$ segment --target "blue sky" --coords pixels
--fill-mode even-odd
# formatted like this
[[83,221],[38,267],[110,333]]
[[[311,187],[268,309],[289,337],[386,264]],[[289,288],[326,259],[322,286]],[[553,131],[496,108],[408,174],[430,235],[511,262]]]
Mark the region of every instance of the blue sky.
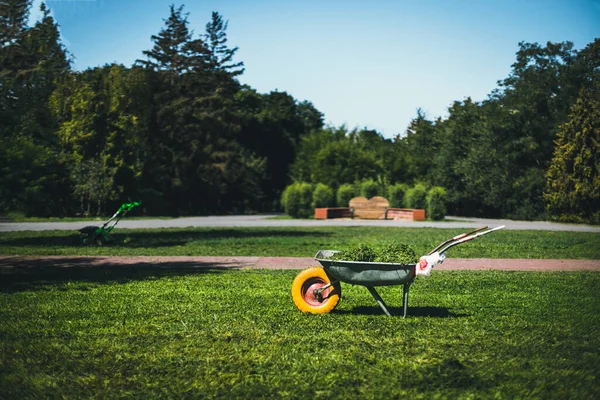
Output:
[[[387,0],[358,1],[316,0],[206,0],[177,3],[160,0],[46,0],[59,26],[65,45],[75,58],[74,69],[79,70],[115,62],[129,66],[152,46],[150,36],[159,32],[169,14],[169,4],[185,4],[190,29],[197,34],[203,33],[212,11],[218,11],[229,22],[228,37],[231,47],[238,46],[237,60],[245,63],[245,72],[239,79],[262,93],[278,90],[287,92],[299,100],[309,100],[324,114],[326,122],[332,125],[375,129],[387,137],[404,132],[420,106],[430,118],[445,117],[449,104],[468,96],[477,101],[483,100],[510,71],[520,41],[541,43],[571,40],[579,50],[600,36],[600,0]],[[37,19],[40,0],[35,0],[30,20]]]

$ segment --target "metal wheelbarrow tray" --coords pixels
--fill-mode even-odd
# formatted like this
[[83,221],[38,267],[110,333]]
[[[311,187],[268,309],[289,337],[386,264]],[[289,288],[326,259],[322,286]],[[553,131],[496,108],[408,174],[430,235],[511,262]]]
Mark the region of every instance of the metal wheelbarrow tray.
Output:
[[403,317],[406,317],[408,309],[408,295],[410,287],[417,275],[428,275],[432,268],[444,261],[446,251],[454,246],[476,238],[505,227],[501,226],[486,230],[487,226],[454,237],[440,244],[427,255],[420,258],[419,263],[408,264],[353,261],[339,260],[330,258],[338,251],[330,250],[319,250],[314,257],[322,267],[313,267],[303,270],[294,280],[292,287],[292,297],[295,305],[302,311],[316,314],[327,313],[333,310],[337,305],[341,297],[341,282],[357,285],[365,286],[386,315],[392,316],[385,303],[375,288],[377,286],[403,285]]

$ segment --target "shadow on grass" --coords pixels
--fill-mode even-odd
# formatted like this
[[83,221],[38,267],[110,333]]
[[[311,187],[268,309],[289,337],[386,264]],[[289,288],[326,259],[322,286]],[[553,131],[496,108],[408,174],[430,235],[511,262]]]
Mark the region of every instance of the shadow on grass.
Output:
[[216,274],[224,272],[225,270],[237,268],[237,266],[230,263],[185,261],[163,262],[156,264],[148,262],[138,262],[129,264],[97,263],[106,257],[63,257],[48,259],[22,259],[18,257],[0,259],[0,292],[6,293],[26,291],[45,290],[48,285],[61,285],[71,282],[97,284],[127,283],[132,281],[151,280],[163,278],[211,273]]
[[[446,318],[457,318],[470,316],[467,314],[458,314],[451,312],[448,308],[442,307],[412,307],[408,306],[407,318],[412,317],[423,317]],[[364,315],[384,315],[383,310],[378,306],[359,306],[349,310],[334,310],[335,313],[343,314]],[[403,307],[394,307],[387,305],[387,309],[389,310],[393,317],[402,317],[403,313]]]
[[[278,238],[293,237],[321,237],[331,235],[326,232],[305,230],[267,229],[211,229],[207,230],[201,229],[177,229],[116,231],[110,234],[114,241],[104,245],[106,246],[131,248],[164,247],[176,246],[196,241],[204,241],[224,239],[250,239],[270,237]],[[46,236],[42,233],[30,232],[32,236],[0,240],[0,245],[18,247],[34,246],[39,247],[72,246],[83,246],[78,233],[61,236]]]

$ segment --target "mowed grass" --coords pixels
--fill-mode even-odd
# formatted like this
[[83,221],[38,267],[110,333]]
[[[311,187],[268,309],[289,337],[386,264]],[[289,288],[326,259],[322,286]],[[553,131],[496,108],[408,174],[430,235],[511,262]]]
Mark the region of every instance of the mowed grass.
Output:
[[[142,255],[151,256],[283,256],[312,257],[319,249],[332,249],[343,250],[359,244],[380,245],[386,243],[396,243],[409,244],[417,254],[425,254],[443,241],[465,231],[458,229],[375,227],[283,227],[279,228],[207,228],[130,230],[117,228],[113,232],[114,243],[103,246],[83,246],[77,232],[64,231],[20,232],[0,232],[0,255],[42,256],[47,255],[73,255],[104,256],[113,255],[136,256]],[[590,259],[600,259],[600,233],[501,230],[453,248],[448,253],[448,257],[485,258]]]
[[[231,270],[189,267],[171,268],[154,267],[9,269],[0,276],[0,398],[321,398],[325,399],[384,398],[549,398],[600,399],[600,274],[592,272],[543,273],[486,271],[435,271],[429,278],[418,278],[410,291],[409,318],[386,317],[363,286],[342,285],[344,295],[336,311],[325,315],[304,315],[292,305],[289,290],[296,271]],[[399,313],[401,286],[380,288],[380,293],[394,312]]]

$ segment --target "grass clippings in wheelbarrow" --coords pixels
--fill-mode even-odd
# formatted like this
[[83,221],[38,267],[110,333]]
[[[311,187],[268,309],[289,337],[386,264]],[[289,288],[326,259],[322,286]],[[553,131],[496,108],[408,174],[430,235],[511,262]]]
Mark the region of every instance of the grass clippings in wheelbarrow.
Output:
[[403,244],[387,244],[380,247],[372,247],[366,244],[362,244],[346,250],[335,253],[329,258],[336,260],[364,262],[396,263],[401,264],[413,264],[417,262],[416,252],[407,245]]

